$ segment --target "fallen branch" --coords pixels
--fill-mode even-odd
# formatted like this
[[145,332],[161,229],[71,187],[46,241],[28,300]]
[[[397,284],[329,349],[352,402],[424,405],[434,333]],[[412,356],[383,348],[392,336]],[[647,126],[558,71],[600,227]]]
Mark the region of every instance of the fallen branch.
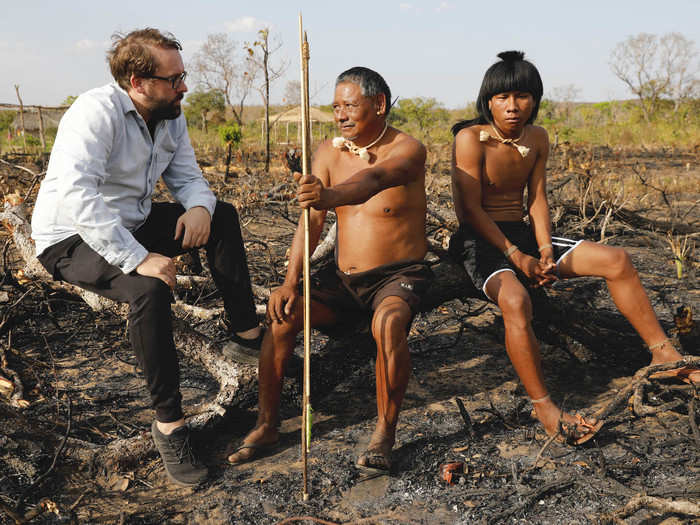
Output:
[[[216,417],[223,416],[228,408],[234,405],[239,389],[243,386],[247,390],[251,390],[257,378],[256,370],[252,366],[235,364],[224,358],[218,345],[207,337],[195,331],[185,322],[175,318],[173,322],[173,335],[177,349],[189,359],[199,362],[219,384],[220,388],[213,400],[196,409],[197,415],[190,420],[190,424],[195,427],[204,427]],[[0,214],[0,219],[11,232],[16,246],[25,263],[25,274],[48,281],[50,286],[66,290],[79,296],[95,311],[109,310],[121,317],[125,317],[126,313],[125,305],[119,305],[110,300],[67,283],[54,282],[36,259],[33,244],[30,237],[31,231],[22,203],[5,203],[5,208]],[[112,450],[125,450],[130,458],[152,451],[152,445],[143,445],[143,438],[134,438],[123,443],[114,443],[106,453],[109,458]],[[183,284],[203,281],[195,278],[180,279]],[[262,292],[261,287],[256,287],[261,294],[270,292]]]
[[622,519],[632,515],[642,508],[648,508],[663,513],[680,514],[685,516],[696,517],[700,516],[700,505],[686,500],[679,500],[675,501],[649,496],[645,494],[637,494],[626,504],[622,508],[605,515],[601,516],[601,523],[617,523],[621,524],[625,523]]
[[[6,377],[0,376],[0,395],[4,395],[9,398],[9,403],[12,407],[22,409],[29,406],[29,402],[23,398],[24,390],[21,379],[17,373],[9,367],[6,356],[5,349],[0,345],[0,371]],[[10,334],[7,338],[10,339]]]
[[605,419],[616,410],[619,405],[629,399],[630,395],[632,395],[639,384],[647,380],[650,375],[659,372],[684,367],[700,367],[700,357],[692,356],[685,356],[684,358],[674,362],[655,365],[649,365],[638,370],[635,374],[632,381],[618,392],[612,400],[591,416],[601,421]]

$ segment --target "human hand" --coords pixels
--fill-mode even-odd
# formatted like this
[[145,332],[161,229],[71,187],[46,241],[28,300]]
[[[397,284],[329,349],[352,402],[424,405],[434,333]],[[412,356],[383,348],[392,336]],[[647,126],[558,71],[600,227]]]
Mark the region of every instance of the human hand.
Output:
[[171,258],[165,256],[160,254],[151,252],[146,257],[136,268],[136,272],[141,275],[160,279],[167,284],[170,288],[174,288],[176,283],[176,273],[175,266]]
[[312,208],[320,210],[325,210],[333,207],[331,200],[332,191],[325,187],[320,179],[311,174],[303,175],[295,171],[294,175],[295,179],[299,185],[297,192],[298,201],[301,208]]
[[177,240],[182,236],[182,245],[183,249],[187,249],[201,246],[207,243],[210,233],[211,217],[208,210],[201,206],[195,206],[187,211],[178,218],[176,225],[174,239]]
[[540,259],[539,261],[545,272],[546,273],[556,273],[557,266],[554,260],[553,256],[553,252],[551,248],[543,250],[540,254]]
[[297,287],[289,284],[284,284],[271,292],[267,307],[267,320],[270,324],[272,322],[280,323],[286,319],[293,311],[296,302],[299,296]]
[[[512,261],[516,268],[528,278],[532,283],[533,287],[550,286],[558,279],[556,274],[549,264],[545,264],[531,256],[518,251],[512,256]],[[556,265],[552,266],[555,269]]]

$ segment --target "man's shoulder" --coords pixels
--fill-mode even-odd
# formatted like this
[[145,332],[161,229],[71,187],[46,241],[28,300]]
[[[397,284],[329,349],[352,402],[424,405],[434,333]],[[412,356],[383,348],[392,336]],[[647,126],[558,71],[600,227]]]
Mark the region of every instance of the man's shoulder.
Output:
[[315,158],[323,161],[327,161],[339,155],[341,150],[333,146],[333,139],[326,139],[319,144],[314,153]]
[[546,129],[540,126],[532,125],[528,126],[531,128],[534,138],[538,140],[548,140],[548,133]]
[[455,136],[455,147],[457,152],[463,152],[471,154],[482,154],[484,151],[484,143],[481,141],[480,136],[481,132],[487,130],[489,126],[478,124],[476,124],[471,126],[465,127],[459,130]]
[[424,154],[426,150],[425,146],[419,140],[398,128],[390,127],[388,129],[393,136],[389,137],[390,141],[389,143],[393,148],[400,147],[402,150],[406,148]]
[[422,143],[417,139],[411,135],[399,129],[389,125],[388,131],[395,133],[394,140],[398,142],[405,141],[418,145],[422,146]]
[[112,83],[101,87],[94,88],[81,94],[73,103],[66,114],[81,118],[98,119],[112,115],[116,116],[124,113],[129,110],[125,106],[124,96],[129,97]]

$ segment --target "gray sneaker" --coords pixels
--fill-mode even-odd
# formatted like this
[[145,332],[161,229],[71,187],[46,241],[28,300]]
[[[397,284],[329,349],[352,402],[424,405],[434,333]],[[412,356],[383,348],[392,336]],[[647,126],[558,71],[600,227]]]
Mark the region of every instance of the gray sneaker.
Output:
[[152,436],[163,462],[168,477],[177,484],[188,487],[196,486],[207,477],[207,468],[198,462],[191,448],[189,427],[185,425],[175,430],[170,435],[165,435],[158,430],[155,419],[151,426]]
[[251,339],[245,339],[233,333],[229,333],[229,341],[223,346],[222,351],[223,355],[239,363],[253,365],[257,365],[260,354],[261,344],[266,330],[261,329],[261,333],[257,338]]

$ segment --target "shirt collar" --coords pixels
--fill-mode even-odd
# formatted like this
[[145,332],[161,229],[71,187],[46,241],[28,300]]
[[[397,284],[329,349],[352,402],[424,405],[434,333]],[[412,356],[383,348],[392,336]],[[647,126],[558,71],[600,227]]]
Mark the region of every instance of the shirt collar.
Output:
[[138,113],[132,100],[127,93],[118,83],[114,82],[112,84],[114,87],[120,100],[123,111],[125,115],[133,111],[134,112]]

